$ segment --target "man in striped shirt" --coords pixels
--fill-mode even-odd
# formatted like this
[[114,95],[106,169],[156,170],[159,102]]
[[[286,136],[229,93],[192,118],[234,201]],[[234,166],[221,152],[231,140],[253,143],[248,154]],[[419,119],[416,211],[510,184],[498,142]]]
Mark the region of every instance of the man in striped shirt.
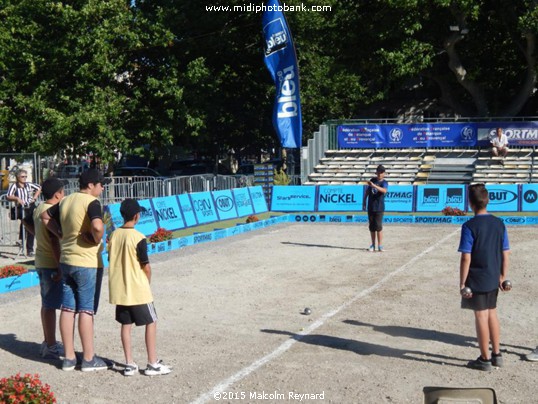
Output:
[[[16,214],[11,218],[21,220],[21,224],[19,234],[19,238],[22,242],[23,236],[23,228],[22,219],[26,217],[31,217],[35,208],[35,202],[41,193],[41,187],[37,184],[27,182],[28,175],[26,170],[20,170],[16,171],[16,182],[11,184],[8,189],[6,199],[16,203],[13,211]],[[26,232],[26,248],[27,256],[33,256],[34,239],[34,235],[29,232]]]

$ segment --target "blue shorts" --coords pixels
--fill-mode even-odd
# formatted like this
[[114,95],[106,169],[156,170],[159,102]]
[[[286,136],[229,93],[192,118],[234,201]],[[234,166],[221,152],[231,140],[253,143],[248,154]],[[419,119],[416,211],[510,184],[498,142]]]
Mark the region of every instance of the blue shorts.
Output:
[[63,275],[64,286],[63,291],[62,310],[78,313],[84,313],[93,315],[97,312],[100,295],[103,272],[103,268],[98,268],[79,267],[61,263],[60,265]]
[[58,281],[53,281],[52,276],[56,274],[57,270],[55,269],[38,268],[37,271],[39,277],[40,283],[40,292],[41,296],[42,306],[47,309],[60,309],[62,304],[63,294],[63,283],[61,279]]

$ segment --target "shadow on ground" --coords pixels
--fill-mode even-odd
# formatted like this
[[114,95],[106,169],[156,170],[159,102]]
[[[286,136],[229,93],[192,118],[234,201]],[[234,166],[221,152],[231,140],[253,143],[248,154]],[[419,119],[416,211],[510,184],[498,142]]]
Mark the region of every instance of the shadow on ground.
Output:
[[[62,360],[58,359],[42,358],[39,353],[41,343],[30,341],[25,341],[19,340],[15,334],[0,334],[0,349],[22,358],[36,362],[45,363],[60,369],[62,364]],[[107,364],[113,368],[116,366],[116,362],[107,358],[101,357]],[[76,354],[79,364],[82,359],[82,353],[76,351]]]
[[296,243],[298,242],[281,242],[281,244],[286,245],[298,246],[305,247],[326,248],[342,249],[353,250],[364,250],[364,248],[359,248],[340,246],[335,246],[320,244]]
[[[308,344],[349,351],[359,355],[375,355],[385,357],[389,357],[420,362],[431,363],[446,366],[464,367],[468,360],[416,350],[400,349],[387,346],[333,336],[316,334],[307,335],[297,334],[286,331],[263,329],[260,331],[271,334],[288,335],[299,342]],[[465,364],[454,363],[454,361],[460,362],[464,362]]]
[[[478,348],[476,337],[474,336],[467,336],[458,334],[426,329],[411,327],[407,327],[388,325],[376,325],[348,319],[343,321],[343,323],[364,327],[371,327],[374,331],[383,333],[395,337],[403,337],[413,339],[426,340],[435,341],[458,346]],[[520,352],[511,351],[511,350],[507,348],[526,350],[530,349],[526,347],[505,344],[501,342],[501,351],[504,352],[517,355],[521,355]],[[469,321],[473,321],[471,318]]]

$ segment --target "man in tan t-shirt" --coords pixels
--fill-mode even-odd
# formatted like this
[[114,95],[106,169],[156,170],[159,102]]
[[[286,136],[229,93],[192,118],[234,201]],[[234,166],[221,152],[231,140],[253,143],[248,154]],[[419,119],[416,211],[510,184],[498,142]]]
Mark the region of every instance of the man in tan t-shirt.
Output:
[[65,350],[65,357],[62,367],[63,371],[72,371],[77,364],[74,346],[74,338],[75,320],[78,313],[78,327],[83,349],[83,355],[81,370],[85,372],[108,369],[107,364],[94,353],[94,316],[97,310],[103,273],[102,252],[101,240],[104,233],[104,228],[101,205],[98,199],[109,179],[105,179],[95,168],[82,173],[79,179],[80,185],[80,191],[72,194],[65,198],[57,205],[44,212],[41,216],[48,229],[59,237],[61,250],[60,265],[64,282],[64,290],[60,320],[60,329]]

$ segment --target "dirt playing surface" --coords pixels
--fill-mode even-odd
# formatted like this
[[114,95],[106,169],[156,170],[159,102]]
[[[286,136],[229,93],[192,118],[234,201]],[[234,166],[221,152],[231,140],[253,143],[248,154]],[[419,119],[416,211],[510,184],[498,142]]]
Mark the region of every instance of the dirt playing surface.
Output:
[[[499,310],[505,366],[488,373],[467,369],[466,362],[478,356],[472,311],[461,310],[458,286],[459,255],[457,251],[459,226],[385,226],[385,253],[368,253],[369,234],[365,225],[323,224],[284,224],[206,244],[189,247],[166,254],[150,256],[153,268],[152,286],[158,315],[158,356],[175,368],[171,375],[155,377],[138,376],[125,377],[118,371],[111,370],[92,373],[60,371],[60,361],[43,360],[37,355],[42,336],[39,318],[40,299],[37,288],[0,295],[0,377],[20,373],[39,373],[44,381],[52,386],[59,403],[77,403],[300,402],[357,403],[422,403],[424,386],[493,387],[501,403],[535,403],[538,363],[525,362],[521,358],[538,344],[536,293],[538,286],[535,257],[537,228],[533,227],[509,227],[512,252],[510,278],[514,285],[513,291],[499,295]],[[96,353],[109,361],[123,362],[119,325],[114,320],[114,307],[108,303],[108,280],[105,276],[100,306],[95,325]],[[135,358],[142,369],[146,362],[143,328],[135,328],[133,336]],[[312,315],[300,314],[306,306],[312,309]],[[305,394],[317,394],[318,400],[309,399]]]

